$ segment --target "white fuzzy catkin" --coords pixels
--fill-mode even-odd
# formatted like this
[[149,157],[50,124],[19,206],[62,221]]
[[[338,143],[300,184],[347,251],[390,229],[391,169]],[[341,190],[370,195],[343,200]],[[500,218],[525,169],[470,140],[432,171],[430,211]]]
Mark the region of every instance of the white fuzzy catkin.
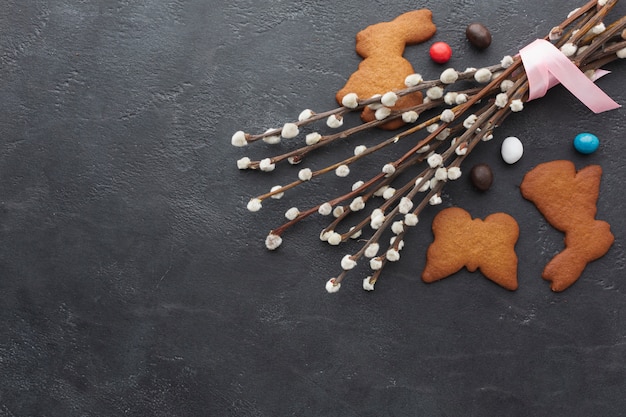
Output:
[[373,211],[371,215],[370,226],[372,229],[377,230],[383,224],[385,220],[385,216],[384,215],[380,209],[377,209]]
[[357,263],[352,257],[352,255],[346,255],[342,258],[341,263],[342,269],[346,270],[350,270],[354,268],[357,264]]
[[[284,192],[280,192],[272,195],[271,198],[276,199],[280,199],[284,196]],[[280,185],[275,185],[269,190],[273,193],[278,190],[282,188],[282,186]]]
[[333,114],[328,117],[326,122],[327,126],[334,129],[337,128],[341,127],[343,124],[343,117],[339,115],[335,115]]
[[391,229],[394,234],[398,235],[403,232],[404,232],[404,225],[403,221],[395,221],[397,222],[393,222]]
[[448,179],[453,181],[459,179],[462,175],[462,173],[460,167],[450,167],[448,170]]
[[350,171],[350,169],[348,165],[343,164],[336,168],[335,173],[338,177],[345,177],[349,175]]
[[521,99],[511,100],[510,108],[512,112],[518,112],[522,111],[524,107]]
[[453,120],[454,122],[455,115],[454,111],[453,111],[450,109],[445,109],[441,114],[440,116],[440,120],[445,123],[451,123]]
[[233,146],[240,147],[246,146],[248,144],[246,138],[246,134],[242,131],[238,131],[233,134],[233,135],[231,139],[231,143]]
[[286,139],[290,139],[295,137],[299,134],[299,130],[298,126],[294,123],[285,123],[281,131],[281,136]]
[[460,93],[456,95],[455,103],[458,105],[466,103],[469,99],[469,96],[466,94]]
[[334,293],[338,292],[341,286],[341,284],[336,282],[336,278],[332,278],[326,282],[325,288],[328,293]]
[[322,230],[319,237],[321,241],[327,242],[331,235],[332,235],[333,231],[330,231]]
[[442,163],[443,159],[441,155],[437,153],[433,153],[432,155],[428,157],[427,161],[428,163],[431,168],[435,168],[439,167]]
[[364,252],[364,256],[368,258],[372,258],[376,256],[379,250],[379,244],[377,243],[373,243],[369,245],[368,246]]
[[428,133],[432,133],[436,131],[439,127],[439,124],[435,123],[434,123],[427,126],[426,129]]
[[500,93],[496,95],[495,104],[498,108],[503,108],[507,106],[508,102],[508,95],[505,93]]
[[359,180],[359,181],[354,182],[351,188],[352,191],[354,191],[358,189],[359,188],[364,185],[364,181]]
[[327,216],[331,214],[332,212],[332,206],[330,203],[326,202],[321,205],[320,206],[318,209],[318,213],[323,216]]
[[400,254],[398,250],[394,249],[389,249],[386,253],[386,259],[391,262],[394,262],[399,261],[400,257]]
[[392,92],[388,92],[384,94],[383,94],[381,98],[381,104],[384,106],[389,107],[393,107],[396,103],[399,98],[396,93]]
[[388,187],[384,192],[382,196],[384,198],[382,199],[388,200],[394,196],[396,192],[396,189],[392,187]]
[[285,212],[285,218],[287,218],[289,220],[293,220],[299,216],[300,212],[296,207],[292,207]]
[[[360,238],[362,234],[362,230],[357,230],[357,231],[351,234],[350,237],[352,239],[356,239]],[[353,226],[348,230],[351,232],[357,227]]]
[[597,35],[605,31],[606,29],[606,28],[605,24],[601,22],[601,23],[598,24],[591,29],[591,33]]
[[248,169],[250,165],[251,161],[249,157],[244,157],[238,160],[237,161],[237,165],[238,169],[243,170]]
[[442,98],[444,92],[443,88],[439,87],[430,87],[426,92],[427,97],[431,99],[432,100],[436,100]]
[[337,218],[341,216],[344,212],[345,211],[343,206],[336,206],[333,210],[332,215]]
[[445,167],[440,167],[436,169],[435,174],[435,178],[439,181],[446,181],[448,177],[447,170]]
[[327,241],[330,245],[335,246],[336,246],[340,244],[342,240],[342,238],[341,234],[338,233],[333,231],[328,237]]
[[444,128],[436,137],[436,139],[442,141],[448,138],[451,132],[451,129],[449,128]]
[[506,68],[505,69],[511,66],[514,62],[513,58],[511,56],[507,55],[502,58],[501,63],[502,68]]
[[247,209],[251,212],[255,212],[259,211],[262,207],[262,200],[261,200],[257,198],[254,198],[250,200],[247,205]]
[[304,121],[309,119],[315,114],[312,110],[308,109],[305,109],[299,114],[298,119],[300,121]]
[[[418,177],[415,182],[415,185],[420,187],[418,191],[420,192],[424,192],[428,190],[430,188],[430,184],[428,180],[424,180],[424,178],[422,177]],[[421,185],[418,184],[422,183],[421,184]]]
[[413,204],[412,200],[407,197],[403,197],[398,205],[398,209],[401,214],[405,214],[409,213],[412,209],[413,208]]
[[363,199],[364,198],[360,196],[358,197],[357,197],[351,202],[350,207],[351,211],[355,212],[361,210],[365,208],[365,203]]
[[369,277],[364,278],[363,283],[363,289],[366,291],[374,291],[374,283],[371,282],[371,276],[367,276]]
[[458,80],[458,72],[452,68],[448,68],[441,73],[440,77],[440,81],[444,84],[452,84]]
[[298,178],[302,181],[306,181],[311,180],[312,176],[312,172],[310,168],[305,168],[301,170],[300,170],[298,174]]
[[503,80],[500,85],[500,88],[502,92],[506,92],[511,89],[514,85],[515,83],[511,80],[505,79],[507,80]]
[[433,195],[429,201],[429,204],[435,206],[433,205],[438,205],[442,203],[442,201],[441,197],[437,194],[435,195]]
[[390,164],[385,164],[382,169],[382,172],[387,176],[393,175],[396,171],[396,169],[393,164],[392,164],[388,163]]
[[560,49],[563,54],[568,57],[570,57],[576,54],[577,50],[577,46],[575,44],[571,43],[567,42],[569,43],[564,44]]
[[452,105],[456,104],[456,99],[458,95],[458,93],[456,92],[449,92],[444,95],[444,102],[448,105],[452,106]]
[[375,116],[376,120],[383,120],[388,117],[391,113],[391,109],[387,107],[379,107],[375,112]]
[[492,77],[492,74],[490,70],[486,68],[482,68],[478,70],[477,70],[475,74],[474,73],[474,78],[477,82],[482,83],[486,83],[490,81]]
[[380,102],[380,100],[382,96],[381,94],[375,94],[369,99],[377,100],[367,105],[368,108],[372,110],[376,110],[382,107],[382,105]]
[[360,146],[356,146],[354,150],[354,155],[357,156],[363,153],[367,148],[365,145],[358,145]]
[[417,225],[419,221],[417,215],[413,213],[407,213],[405,216],[404,220],[404,224],[411,227]]
[[410,74],[412,75],[408,75],[405,79],[405,85],[408,87],[412,87],[417,85],[423,81],[422,75],[418,74]]
[[317,132],[313,132],[308,134],[305,136],[305,143],[310,146],[316,144],[321,140],[322,136]]
[[413,123],[417,120],[419,116],[417,112],[413,111],[407,111],[402,114],[402,120],[406,123]]
[[473,126],[476,122],[478,118],[475,114],[471,114],[464,120],[463,125],[466,129],[468,129]]
[[342,100],[342,105],[348,108],[354,109],[354,108],[358,107],[358,97],[356,93],[349,93],[344,96]]
[[282,238],[278,235],[271,233],[267,235],[265,242],[266,248],[270,250],[274,250],[278,248],[282,243]]
[[265,158],[259,162],[259,169],[262,171],[266,172],[270,172],[274,170],[275,168],[275,164],[273,163],[272,162],[270,158]]
[[383,264],[382,260],[378,257],[374,258],[372,258],[369,263],[370,264],[370,268],[375,271],[378,270],[380,270],[382,268]]
[[[271,144],[276,144],[280,143],[281,139],[280,135],[270,135],[269,136],[265,136],[262,140],[266,143]],[[269,129],[264,133],[266,134],[276,129]]]

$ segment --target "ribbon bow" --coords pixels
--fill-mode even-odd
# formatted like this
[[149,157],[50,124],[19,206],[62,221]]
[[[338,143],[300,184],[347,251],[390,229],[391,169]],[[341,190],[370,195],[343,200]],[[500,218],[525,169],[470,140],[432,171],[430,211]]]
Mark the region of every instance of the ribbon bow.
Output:
[[[548,89],[560,83],[584,104],[595,113],[599,113],[621,107],[588,78],[575,64],[550,42],[539,38],[519,51],[529,82],[529,101],[544,96]],[[600,76],[607,73],[603,72]]]

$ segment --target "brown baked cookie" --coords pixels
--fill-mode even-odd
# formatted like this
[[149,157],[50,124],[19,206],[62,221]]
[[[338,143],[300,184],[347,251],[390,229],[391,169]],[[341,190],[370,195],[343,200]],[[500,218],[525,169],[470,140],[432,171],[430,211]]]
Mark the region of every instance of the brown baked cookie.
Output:
[[506,213],[495,213],[488,216],[484,219],[473,219],[468,212],[460,208],[447,208],[438,213],[434,219],[432,225],[434,240],[428,249],[426,266],[422,274],[423,281],[430,283],[449,276],[461,270],[465,266],[471,273],[479,269],[484,276],[508,290],[514,290],[518,288],[517,275],[518,259],[514,248],[519,236],[519,227],[515,219]]
[[555,256],[546,266],[542,274],[543,278],[551,282],[551,289],[557,292],[565,290],[579,278],[588,263],[606,254],[614,241],[614,237],[607,222],[595,219],[602,169],[597,165],[590,165],[577,172],[573,163],[565,160],[559,160],[539,165],[526,174],[520,187],[523,197],[533,202],[537,208],[552,226],[565,233],[565,249]]
[[[364,59],[360,64],[357,71],[352,74],[343,88],[337,92],[336,99],[341,104],[344,96],[350,93],[356,93],[359,98],[367,99],[377,94],[384,94],[388,92],[405,88],[405,78],[415,72],[411,63],[403,57],[404,50],[407,45],[424,42],[434,35],[436,28],[432,21],[432,12],[427,9],[421,9],[402,14],[390,22],[383,22],[372,25],[359,32],[356,37],[356,51]],[[396,110],[418,105],[422,103],[422,95],[420,91],[400,98],[392,108]],[[404,123],[400,118],[385,123],[382,127],[386,129],[395,129],[401,127]],[[366,122],[375,120],[374,111],[366,107],[361,114],[362,120]]]

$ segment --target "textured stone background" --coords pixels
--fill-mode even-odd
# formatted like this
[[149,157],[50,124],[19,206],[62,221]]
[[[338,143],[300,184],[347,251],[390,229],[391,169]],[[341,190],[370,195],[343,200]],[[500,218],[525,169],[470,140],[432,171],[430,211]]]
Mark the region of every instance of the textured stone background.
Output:
[[[274,152],[262,143],[242,150],[229,144],[235,130],[258,132],[294,119],[303,108],[328,109],[335,105],[333,95],[360,62],[354,51],[354,34],[365,26],[421,6],[433,9],[438,30],[433,40],[446,40],[455,50],[450,65],[460,69],[491,64],[546,33],[577,4],[571,1],[391,1],[111,0],[7,0],[0,9],[0,399],[0,416],[489,416],[619,416],[626,410],[626,316],[624,188],[625,109],[594,116],[560,86],[505,122],[494,140],[477,149],[464,164],[489,162],[497,178],[490,192],[478,195],[463,179],[446,186],[443,206],[459,205],[478,217],[503,210],[517,218],[522,230],[518,244],[520,289],[512,294],[476,274],[462,272],[437,284],[425,285],[419,278],[436,208],[428,210],[407,240],[402,261],[387,268],[374,293],[363,292],[360,282],[367,270],[359,265],[338,294],[326,294],[323,283],[339,271],[339,259],[357,246],[336,250],[316,239],[325,222],[314,216],[287,234],[281,250],[269,254],[262,243],[268,231],[282,222],[282,212],[293,204],[303,208],[348,188],[357,177],[320,179],[255,213],[246,212],[247,199],[296,176],[297,169],[285,166],[266,176],[237,170],[234,162],[243,156],[259,157]],[[572,159],[579,168],[595,162],[605,169],[597,216],[610,222],[617,241],[605,257],[589,266],[579,281],[566,292],[554,295],[540,277],[543,266],[562,246],[562,238],[517,191],[523,174],[541,161]],[[373,144],[382,133],[371,132],[319,152],[309,163],[314,169],[349,154],[356,143]],[[492,29],[493,45],[483,53],[470,48],[464,37],[464,26],[477,19]],[[626,105],[623,61],[607,66],[614,72],[598,82],[617,101]],[[523,140],[526,153],[519,163],[507,167],[499,158],[499,141],[513,134]],[[426,78],[436,78],[442,68],[427,60],[428,44],[408,48],[406,56]],[[593,131],[603,140],[599,152],[589,156],[576,155],[570,140],[581,131]],[[354,168],[357,175],[376,170],[394,154],[392,150]],[[612,16],[626,14],[626,5],[619,4]]]

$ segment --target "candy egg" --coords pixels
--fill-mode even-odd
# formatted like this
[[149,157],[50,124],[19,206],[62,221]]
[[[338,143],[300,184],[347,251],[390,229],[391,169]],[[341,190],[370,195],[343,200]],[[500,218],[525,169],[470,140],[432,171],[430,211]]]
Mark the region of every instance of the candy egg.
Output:
[[452,49],[447,43],[439,41],[441,42],[435,42],[431,47],[429,52],[432,60],[437,63],[441,64],[445,63],[451,59],[452,53]]
[[486,191],[491,187],[494,178],[493,173],[488,164],[481,163],[472,167],[470,174],[470,179],[472,183],[478,190],[482,191]]
[[594,152],[598,149],[599,145],[599,140],[597,136],[590,133],[579,133],[574,139],[574,146],[577,151],[583,154],[590,154]]
[[479,49],[486,49],[491,43],[492,39],[491,34],[487,28],[483,24],[479,23],[471,23],[466,29],[466,36],[470,43]]
[[518,138],[514,137],[507,137],[503,142],[501,148],[501,154],[504,161],[509,164],[513,164],[521,159],[523,152],[523,146],[521,142]]

